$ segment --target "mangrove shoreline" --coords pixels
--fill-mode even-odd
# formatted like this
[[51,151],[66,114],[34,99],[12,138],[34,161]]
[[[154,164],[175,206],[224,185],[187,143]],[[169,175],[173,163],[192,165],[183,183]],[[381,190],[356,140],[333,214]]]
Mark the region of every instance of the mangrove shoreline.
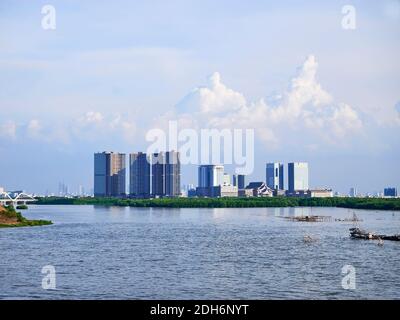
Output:
[[175,208],[241,208],[264,207],[334,207],[356,209],[379,210],[400,210],[400,198],[345,198],[341,197],[323,198],[302,198],[280,197],[236,198],[172,198],[150,199],[135,199],[113,198],[92,198],[94,197],[78,198],[47,197],[43,198],[38,198],[35,204],[44,205],[90,205],[113,206],[146,207]]

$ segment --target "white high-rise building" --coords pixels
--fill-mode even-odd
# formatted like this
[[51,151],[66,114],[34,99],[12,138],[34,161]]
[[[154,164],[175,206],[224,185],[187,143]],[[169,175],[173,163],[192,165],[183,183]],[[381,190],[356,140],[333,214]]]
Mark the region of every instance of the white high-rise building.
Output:
[[288,190],[291,192],[305,190],[309,190],[309,170],[308,163],[304,162],[296,162],[292,163],[288,163]]

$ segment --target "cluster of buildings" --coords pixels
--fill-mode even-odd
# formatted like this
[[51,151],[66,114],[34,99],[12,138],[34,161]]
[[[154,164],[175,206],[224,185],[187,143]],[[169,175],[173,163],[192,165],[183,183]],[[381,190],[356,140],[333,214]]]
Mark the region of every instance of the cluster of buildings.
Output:
[[285,190],[285,175],[284,164],[275,162],[266,164],[266,182],[251,182],[245,185],[245,176],[241,175],[233,175],[231,180],[230,175],[224,172],[224,166],[220,165],[200,165],[198,171],[198,187],[194,190],[189,191],[188,196],[209,197],[237,197],[284,196],[307,197],[333,197],[333,192],[329,189],[316,189],[314,190],[309,188],[309,176],[308,163],[302,162],[296,162],[288,163],[288,188]]
[[141,152],[129,154],[129,193],[126,189],[126,177],[127,173],[126,162],[126,154],[110,152],[95,153],[94,158],[94,197],[123,197],[128,196],[138,198],[161,197],[176,197],[181,195],[180,184],[181,178],[179,152],[170,151],[166,152],[155,153],[149,156],[145,153]]
[[[176,197],[182,196],[181,187],[181,166],[179,152],[172,151],[149,154],[141,152],[129,154],[128,168],[126,164],[126,154],[110,152],[94,153],[94,197],[116,197],[147,198]],[[223,165],[199,165],[198,170],[198,186],[187,188],[186,195],[190,197],[227,197],[280,196],[313,197],[333,197],[332,190],[328,189],[313,190],[309,188],[309,168],[307,162],[293,162],[287,164],[288,180],[288,188],[285,190],[285,172],[283,163],[266,163],[266,182],[251,182],[246,185],[246,177],[242,175],[231,175],[225,172]],[[127,168],[129,172],[129,190],[127,190]]]
[[359,193],[355,187],[351,187],[348,196],[351,197],[366,197],[385,198],[397,198],[398,196],[397,188],[395,187],[388,187],[384,188],[383,192],[381,191],[377,191],[373,193]]

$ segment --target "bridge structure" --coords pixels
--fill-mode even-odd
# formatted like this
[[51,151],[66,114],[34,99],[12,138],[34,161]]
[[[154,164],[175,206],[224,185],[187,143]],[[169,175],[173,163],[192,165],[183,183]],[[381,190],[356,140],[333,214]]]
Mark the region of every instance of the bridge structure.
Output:
[[20,191],[7,192],[3,191],[4,192],[0,192],[0,205],[6,206],[11,205],[15,207],[19,205],[27,205],[27,203],[31,203],[37,201],[37,200],[30,195]]

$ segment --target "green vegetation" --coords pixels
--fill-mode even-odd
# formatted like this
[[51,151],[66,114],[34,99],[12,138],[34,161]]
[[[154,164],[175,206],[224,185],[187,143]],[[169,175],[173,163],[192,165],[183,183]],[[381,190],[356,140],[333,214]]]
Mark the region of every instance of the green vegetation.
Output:
[[59,204],[68,205],[92,205],[115,206],[148,207],[185,208],[238,208],[261,207],[337,207],[359,209],[384,210],[400,210],[400,199],[362,198],[343,198],[339,197],[327,198],[295,198],[285,197],[233,198],[175,198],[153,199],[130,199],[108,198],[68,198],[50,197],[48,198],[38,198],[37,204],[55,205]]
[[16,206],[16,209],[19,210],[24,210],[28,209],[28,206],[26,205],[20,205]]
[[0,228],[11,227],[37,226],[48,225],[52,224],[52,222],[51,221],[43,220],[29,220],[24,217],[23,217],[21,213],[16,211],[13,206],[8,206],[10,207],[0,207]]

